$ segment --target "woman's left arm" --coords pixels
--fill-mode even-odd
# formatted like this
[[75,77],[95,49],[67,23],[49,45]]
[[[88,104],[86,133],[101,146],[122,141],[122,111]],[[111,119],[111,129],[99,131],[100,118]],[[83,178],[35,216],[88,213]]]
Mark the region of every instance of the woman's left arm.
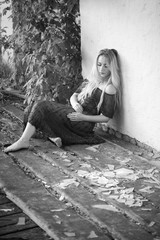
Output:
[[102,115],[86,115],[81,113],[75,112],[71,113],[66,116],[72,121],[84,121],[91,122],[100,123],[105,122],[105,123],[109,121],[111,119],[107,117],[101,114]]

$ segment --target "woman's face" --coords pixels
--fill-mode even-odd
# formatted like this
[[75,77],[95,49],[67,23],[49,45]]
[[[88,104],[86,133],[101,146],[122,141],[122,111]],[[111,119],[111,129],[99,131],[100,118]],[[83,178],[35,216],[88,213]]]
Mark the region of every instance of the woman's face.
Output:
[[110,75],[109,64],[108,58],[103,55],[99,56],[97,63],[97,66],[98,72],[101,78],[104,79],[108,77]]

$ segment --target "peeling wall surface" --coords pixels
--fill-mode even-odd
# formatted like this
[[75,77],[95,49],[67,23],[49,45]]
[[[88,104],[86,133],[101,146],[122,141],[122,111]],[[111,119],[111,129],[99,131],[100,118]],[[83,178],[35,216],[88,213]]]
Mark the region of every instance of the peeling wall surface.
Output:
[[98,51],[103,48],[114,48],[118,50],[121,62],[123,95],[120,113],[115,114],[114,119],[109,122],[109,125],[116,130],[150,146],[160,151],[160,0],[123,0],[119,1],[111,0],[80,0],[81,21],[82,53],[83,76],[86,77],[89,72]]

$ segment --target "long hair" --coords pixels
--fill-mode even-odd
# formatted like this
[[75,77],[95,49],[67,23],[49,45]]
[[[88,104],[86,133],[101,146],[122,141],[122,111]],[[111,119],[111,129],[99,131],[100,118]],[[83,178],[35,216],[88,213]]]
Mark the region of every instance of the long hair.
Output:
[[[97,107],[99,112],[99,110],[103,101],[103,99],[106,87],[110,84],[112,84],[116,89],[115,100],[116,98],[116,105],[121,103],[121,88],[120,69],[118,56],[118,52],[114,49],[101,49],[99,53],[94,64],[93,65],[91,72],[87,78],[88,81],[87,82],[85,86],[82,90],[78,97],[78,100],[82,103],[86,97],[87,97],[91,96],[92,92],[98,87],[100,83],[103,83],[103,87],[101,95],[100,100]],[[98,60],[100,56],[104,56],[108,59],[109,63],[109,69],[111,73],[109,77],[107,77],[104,81],[100,76],[98,70]]]

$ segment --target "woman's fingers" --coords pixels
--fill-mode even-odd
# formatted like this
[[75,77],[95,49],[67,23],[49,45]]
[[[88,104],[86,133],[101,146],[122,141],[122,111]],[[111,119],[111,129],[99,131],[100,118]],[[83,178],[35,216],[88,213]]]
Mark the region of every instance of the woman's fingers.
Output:
[[74,112],[67,115],[67,117],[72,121],[82,121],[82,114],[77,112]]
[[71,113],[66,116],[72,121],[74,121],[76,119],[76,115],[73,113]]

